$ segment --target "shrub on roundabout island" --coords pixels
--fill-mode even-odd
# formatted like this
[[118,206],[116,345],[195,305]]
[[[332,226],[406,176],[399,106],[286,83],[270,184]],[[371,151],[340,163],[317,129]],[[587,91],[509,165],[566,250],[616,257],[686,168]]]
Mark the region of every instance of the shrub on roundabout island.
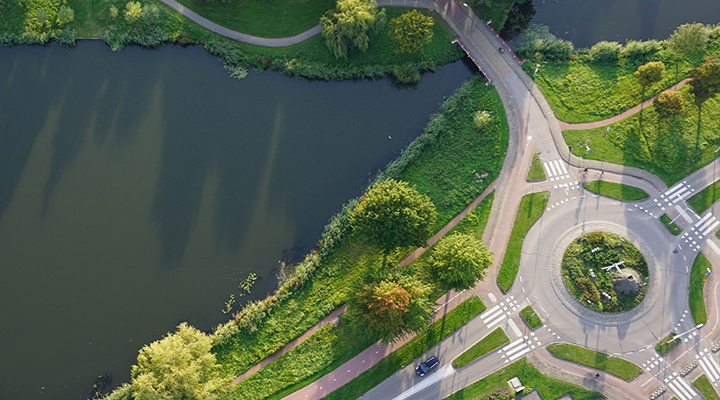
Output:
[[[647,289],[648,275],[648,266],[639,250],[628,240],[607,232],[592,232],[578,238],[569,245],[565,252],[562,263],[563,280],[570,293],[585,306],[594,310],[609,313],[617,313],[627,311],[633,308],[642,301]],[[615,265],[616,267],[606,268]]]

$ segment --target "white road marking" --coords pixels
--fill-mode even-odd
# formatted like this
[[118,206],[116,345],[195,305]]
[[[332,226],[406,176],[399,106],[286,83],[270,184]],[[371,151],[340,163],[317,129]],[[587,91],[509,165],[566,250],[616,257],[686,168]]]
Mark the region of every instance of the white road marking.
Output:
[[493,303],[497,302],[497,298],[494,294],[490,292],[489,294],[488,292],[488,296]]
[[680,214],[688,223],[692,223],[692,219],[691,218],[685,211],[685,210],[678,205],[675,206],[676,209]]
[[508,324],[517,337],[521,337],[522,335],[522,333],[515,323],[512,319],[508,319]]
[[450,364],[449,364],[439,369],[437,372],[425,377],[421,382],[407,390],[402,393],[394,398],[393,400],[403,400],[409,397],[439,381],[453,374],[454,370]]
[[716,253],[720,255],[720,249],[712,240],[708,240],[708,243],[712,250]]

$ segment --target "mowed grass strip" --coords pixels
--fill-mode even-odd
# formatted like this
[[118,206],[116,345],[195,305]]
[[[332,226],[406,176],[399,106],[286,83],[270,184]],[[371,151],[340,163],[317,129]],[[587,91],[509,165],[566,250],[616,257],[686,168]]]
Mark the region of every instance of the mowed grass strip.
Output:
[[605,196],[625,201],[636,201],[649,198],[649,195],[642,189],[632,186],[618,183],[599,180],[592,181],[583,183],[583,185],[587,190]]
[[682,229],[674,223],[672,219],[666,214],[663,214],[660,218],[660,220],[672,234],[677,236],[678,235],[682,232]]
[[484,303],[478,298],[472,298],[462,303],[439,320],[433,323],[427,331],[419,334],[415,337],[354,379],[323,398],[325,400],[342,400],[358,398],[399,370],[410,364],[444,338],[456,330],[485,309]]
[[559,358],[597,369],[602,370],[617,376],[629,382],[641,373],[642,369],[638,366],[628,361],[615,357],[610,357],[606,354],[591,350],[578,346],[567,344],[555,344],[546,346],[552,354]]
[[528,326],[532,329],[534,329],[542,325],[542,321],[539,317],[535,311],[531,306],[528,306],[521,310],[520,314],[523,319]]
[[500,288],[506,293],[513,284],[519,269],[519,260],[524,239],[529,230],[542,214],[547,204],[546,191],[526,195],[521,199],[507,247],[500,269],[498,273],[497,282]]
[[704,213],[708,209],[717,201],[720,199],[720,179],[693,196],[687,201],[690,206],[699,214]]
[[546,179],[546,175],[541,162],[537,153],[535,153],[532,158],[531,164],[529,169],[528,174],[526,181],[531,182],[541,181]]
[[555,399],[570,393],[574,400],[601,398],[601,393],[589,390],[574,384],[549,377],[543,374],[524,358],[510,364],[482,379],[454,393],[445,399],[455,400],[482,399],[500,389],[508,387],[507,380],[517,376],[525,387],[524,391],[518,395],[528,393],[536,388],[542,399]]
[[199,2],[195,0],[178,0],[182,5],[211,21],[226,28],[251,35],[268,38],[277,38],[295,36],[319,24],[320,16],[335,6],[335,0],[313,0],[299,1],[277,0],[247,0],[225,3]]
[[704,282],[708,269],[712,271],[712,265],[709,261],[703,254],[698,252],[698,255],[695,260],[692,267],[690,277],[689,304],[690,311],[696,325],[707,323],[707,313],[704,298]]
[[510,341],[502,328],[498,328],[464,352],[453,361],[453,367],[459,369],[505,344],[509,343]]
[[714,389],[712,384],[704,374],[697,379],[693,382],[693,386],[699,391],[706,400],[720,400],[720,396],[716,390]]

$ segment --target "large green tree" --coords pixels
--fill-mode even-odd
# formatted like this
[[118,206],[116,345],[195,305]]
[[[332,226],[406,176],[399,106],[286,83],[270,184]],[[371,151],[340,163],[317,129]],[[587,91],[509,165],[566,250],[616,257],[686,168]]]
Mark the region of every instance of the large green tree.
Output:
[[643,89],[643,94],[648,87],[655,83],[660,81],[663,77],[665,72],[665,64],[661,61],[652,61],[638,67],[638,68],[634,75]]
[[173,399],[196,400],[205,400],[215,396],[227,387],[231,378],[223,375],[213,353],[209,352],[212,344],[209,336],[185,323],[178,325],[176,333],[171,333],[159,340],[143,347],[139,352],[137,360],[137,365],[133,365],[131,372],[131,388],[134,400],[169,400]]
[[425,246],[432,233],[433,226],[437,213],[434,205],[428,196],[419,193],[415,188],[411,187],[406,182],[388,179],[370,187],[349,217],[352,226],[374,244],[387,252],[398,247],[415,246]]
[[380,337],[383,342],[391,343],[409,334],[417,332],[427,327],[430,319],[434,315],[433,302],[428,298],[431,291],[430,286],[414,277],[401,275],[395,277],[389,276],[378,282],[362,284],[349,301],[349,316],[351,323],[355,324],[355,328],[361,335],[369,337]]
[[708,39],[708,29],[702,23],[693,23],[691,24],[684,24],[678,27],[671,36],[668,41],[670,49],[682,56],[692,56],[701,54],[706,50]]
[[493,257],[479,240],[472,236],[465,234],[456,233],[445,237],[438,242],[433,248],[429,263],[431,274],[445,290],[466,290],[471,288],[475,285],[476,281],[484,278],[486,269],[492,264]]
[[322,29],[322,35],[325,39],[326,45],[336,58],[347,58],[349,46],[355,46],[363,52],[367,50],[371,39],[384,25],[386,20],[385,9],[379,9],[375,0],[338,0],[335,9],[330,10],[319,19]]
[[720,59],[716,57],[706,57],[703,63],[690,72],[691,81],[689,82],[690,92],[694,97],[695,103],[700,107],[704,102],[720,93]]
[[661,92],[653,103],[656,113],[662,118],[668,118],[672,116],[681,114],[684,110],[684,99],[681,93],[676,91],[672,92]]
[[412,53],[418,51],[432,39],[434,21],[432,17],[424,15],[415,9],[402,14],[398,17],[389,21],[390,37],[397,42],[399,52],[406,53]]

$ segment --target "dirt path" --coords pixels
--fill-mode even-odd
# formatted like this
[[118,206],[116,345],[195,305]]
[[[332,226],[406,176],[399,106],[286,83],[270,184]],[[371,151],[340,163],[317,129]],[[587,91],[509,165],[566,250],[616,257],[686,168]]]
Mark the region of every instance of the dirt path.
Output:
[[[626,118],[638,112],[644,108],[650,105],[654,102],[658,95],[644,101],[620,114],[603,120],[585,123],[569,123],[558,120],[559,123],[562,130],[582,130],[606,126]],[[661,92],[670,92],[678,90],[686,85],[690,81],[690,77],[680,82]]]

